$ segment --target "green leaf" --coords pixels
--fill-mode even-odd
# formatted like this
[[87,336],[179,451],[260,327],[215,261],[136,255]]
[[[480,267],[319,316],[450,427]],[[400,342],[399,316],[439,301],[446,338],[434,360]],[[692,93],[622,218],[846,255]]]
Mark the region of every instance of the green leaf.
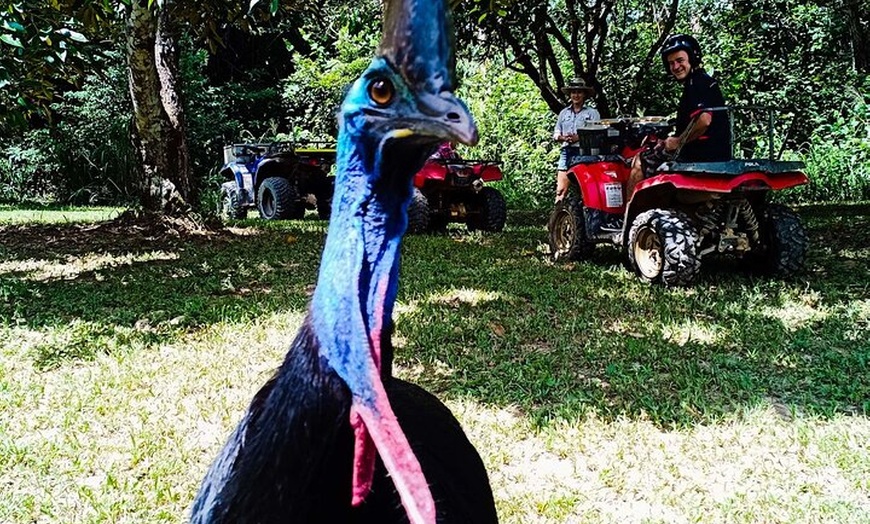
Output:
[[17,22],[13,21],[3,21],[3,28],[15,32],[24,32],[25,30],[24,26]]
[[274,16],[277,12],[279,7],[279,0],[272,0],[270,7],[270,14]]
[[61,35],[62,34],[71,40],[82,43],[87,43],[88,39],[82,34],[68,29],[61,29]]
[[12,46],[23,48],[23,46],[20,41],[16,38],[10,35],[6,34],[2,34],[0,37],[0,41]]

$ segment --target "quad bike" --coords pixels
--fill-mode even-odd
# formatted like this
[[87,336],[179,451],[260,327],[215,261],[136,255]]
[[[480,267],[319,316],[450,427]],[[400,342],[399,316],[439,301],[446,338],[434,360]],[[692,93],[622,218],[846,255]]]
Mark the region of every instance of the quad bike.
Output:
[[[669,286],[691,284],[698,273],[702,258],[715,255],[731,256],[778,275],[787,276],[798,272],[803,266],[808,244],[806,232],[798,216],[786,206],[769,202],[771,193],[807,183],[802,162],[774,161],[772,147],[768,159],[740,159],[718,162],[681,162],[678,155],[664,162],[647,178],[638,183],[631,195],[625,195],[625,186],[630,174],[632,158],[642,150],[667,136],[672,127],[661,116],[603,121],[588,128],[579,129],[586,155],[568,171],[573,193],[558,203],[551,215],[548,226],[551,254],[556,260],[589,258],[598,243],[609,243],[622,248],[625,265],[644,280]],[[725,107],[712,109],[730,113],[736,109],[760,109]]]
[[335,148],[319,143],[307,143],[302,147],[290,142],[232,144],[224,147],[224,164],[219,173],[228,181],[221,184],[219,214],[226,219],[239,219],[245,217],[249,209],[256,207],[261,218],[268,220],[303,218],[306,209],[316,209],[320,218],[327,219],[330,213],[334,179],[327,174],[331,165],[335,160]]
[[484,160],[469,160],[456,158],[430,158],[414,177],[414,194],[408,210],[408,232],[415,233],[444,230],[450,222],[465,223],[470,232],[476,230],[497,232],[503,230],[506,220],[506,205],[503,196],[497,189],[485,186],[485,182],[501,181],[502,177],[500,162]]

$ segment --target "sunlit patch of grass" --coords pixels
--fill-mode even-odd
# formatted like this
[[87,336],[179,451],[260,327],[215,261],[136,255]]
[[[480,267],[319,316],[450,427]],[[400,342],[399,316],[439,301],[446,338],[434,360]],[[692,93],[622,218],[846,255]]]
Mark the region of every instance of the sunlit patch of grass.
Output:
[[683,430],[662,430],[647,420],[624,418],[609,422],[591,415],[582,421],[564,422],[536,432],[510,415],[498,416],[492,409],[462,401],[459,407],[451,405],[475,438],[485,431],[476,441],[483,452],[499,497],[502,519],[509,522],[729,522],[733,521],[762,522],[789,520],[789,515],[802,521],[861,522],[870,515],[864,480],[870,454],[859,442],[870,435],[868,419],[838,418],[830,421],[808,418],[785,421],[771,408],[750,408],[720,423]]
[[432,295],[429,300],[434,304],[453,305],[464,303],[473,307],[502,298],[500,294],[482,290],[465,288],[459,288]]
[[[0,504],[0,522],[54,521],[59,522],[180,522],[205,466],[255,392],[277,366],[302,318],[299,314],[275,314],[251,324],[217,324],[173,344],[153,344],[143,350],[97,355],[91,361],[45,371],[25,365],[16,364],[14,381],[8,375],[0,379],[0,461],[5,498]],[[3,362],[27,362],[21,358],[27,347],[3,348]]]
[[786,296],[782,296],[779,303],[764,305],[759,309],[763,314],[782,323],[787,328],[793,330],[810,325],[814,322],[820,322],[826,320],[829,315],[828,309],[822,302],[822,298],[819,292],[815,290],[803,290]]
[[178,254],[159,250],[144,253],[117,255],[97,253],[92,253],[81,256],[69,257],[64,261],[32,259],[4,261],[0,263],[0,275],[7,273],[21,273],[18,278],[41,281],[53,279],[67,279],[74,278],[84,273],[94,273],[94,278],[99,281],[105,277],[99,271],[110,271],[115,268],[140,263],[163,260],[178,260]]
[[5,205],[0,205],[0,224],[49,223],[71,223],[94,222],[109,220],[118,216],[125,209],[113,207],[78,207],[72,206],[39,208]]
[[662,334],[665,339],[679,345],[685,345],[692,342],[704,345],[712,345],[721,341],[725,330],[720,327],[713,324],[704,324],[697,322],[682,321],[678,323],[672,323],[663,325],[662,330]]

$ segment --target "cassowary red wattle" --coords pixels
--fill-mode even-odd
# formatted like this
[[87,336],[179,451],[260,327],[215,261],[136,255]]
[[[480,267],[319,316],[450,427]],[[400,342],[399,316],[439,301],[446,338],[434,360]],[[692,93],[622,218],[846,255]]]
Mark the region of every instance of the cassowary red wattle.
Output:
[[491,489],[481,459],[448,409],[424,389],[392,377],[392,313],[398,287],[399,246],[407,225],[407,209],[412,193],[412,177],[438,143],[447,140],[474,145],[478,133],[466,106],[454,96],[453,47],[444,0],[386,1],[383,37],[377,57],[350,89],[339,112],[338,169],[332,214],[316,288],[306,319],[280,368],[255,396],[248,410],[207,473],[191,510],[193,523],[270,523],[275,522],[372,523],[497,522]]

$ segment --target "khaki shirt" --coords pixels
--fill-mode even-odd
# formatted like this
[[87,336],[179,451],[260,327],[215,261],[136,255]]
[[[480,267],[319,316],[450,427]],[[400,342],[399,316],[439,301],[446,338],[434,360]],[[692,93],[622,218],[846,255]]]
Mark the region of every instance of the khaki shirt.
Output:
[[[585,126],[588,121],[596,121],[601,119],[599,113],[596,109],[584,106],[577,112],[573,111],[573,106],[569,105],[559,113],[553,136],[554,141],[563,135],[576,134],[576,128]],[[562,142],[561,148],[573,146],[575,143]]]

